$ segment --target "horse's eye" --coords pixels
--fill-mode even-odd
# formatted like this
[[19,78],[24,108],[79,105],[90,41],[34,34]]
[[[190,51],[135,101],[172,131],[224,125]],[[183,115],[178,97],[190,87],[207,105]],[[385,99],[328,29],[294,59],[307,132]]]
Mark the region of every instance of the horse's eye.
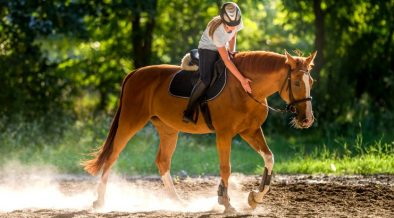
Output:
[[290,110],[291,113],[295,114],[297,111],[295,107],[296,106],[290,106],[289,110]]
[[300,81],[295,81],[295,86],[300,87]]

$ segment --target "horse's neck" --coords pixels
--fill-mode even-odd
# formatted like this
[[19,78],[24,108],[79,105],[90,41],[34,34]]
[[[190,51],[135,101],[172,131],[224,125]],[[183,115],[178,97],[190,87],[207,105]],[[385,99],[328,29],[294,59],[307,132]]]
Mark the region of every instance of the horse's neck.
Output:
[[252,81],[251,85],[253,94],[260,99],[266,98],[275,93],[279,91],[282,85],[286,78],[288,67],[285,63],[284,57],[278,54],[261,52],[262,53],[256,53],[253,55],[248,55],[247,53],[237,61],[239,69],[246,77],[251,79]]

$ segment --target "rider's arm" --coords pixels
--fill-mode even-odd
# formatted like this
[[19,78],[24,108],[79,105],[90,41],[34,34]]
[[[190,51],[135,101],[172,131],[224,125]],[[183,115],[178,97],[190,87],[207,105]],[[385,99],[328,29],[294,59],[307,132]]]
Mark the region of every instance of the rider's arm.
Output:
[[247,92],[251,93],[251,89],[249,84],[250,80],[244,77],[239,71],[232,61],[229,56],[226,48],[224,47],[217,47],[218,51],[225,65],[230,71],[240,82],[243,87]]
[[224,47],[219,47],[221,48],[217,48],[220,55],[225,65],[238,80],[242,83],[243,80],[245,79],[243,75],[241,74],[232,61],[229,56],[226,48]]

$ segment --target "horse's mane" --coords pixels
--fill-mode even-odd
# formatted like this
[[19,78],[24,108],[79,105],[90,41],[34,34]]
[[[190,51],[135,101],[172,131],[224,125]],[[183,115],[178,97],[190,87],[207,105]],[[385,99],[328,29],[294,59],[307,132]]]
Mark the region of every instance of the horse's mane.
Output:
[[234,61],[237,66],[241,71],[246,72],[255,72],[270,73],[275,72],[281,68],[285,64],[286,58],[285,56],[277,53],[265,51],[248,51],[242,52],[236,54]]

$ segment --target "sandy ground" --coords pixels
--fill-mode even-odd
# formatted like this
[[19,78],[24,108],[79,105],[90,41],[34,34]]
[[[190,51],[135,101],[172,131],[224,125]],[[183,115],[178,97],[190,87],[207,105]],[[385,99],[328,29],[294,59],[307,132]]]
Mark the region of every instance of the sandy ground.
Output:
[[250,189],[257,188],[260,176],[231,175],[229,192],[232,204],[237,210],[237,214],[223,214],[223,207],[217,204],[216,192],[219,181],[218,177],[175,178],[175,185],[180,195],[188,204],[183,207],[178,206],[173,202],[169,201],[162,190],[162,183],[158,177],[128,177],[112,176],[107,190],[106,207],[98,211],[92,210],[90,206],[95,197],[95,190],[97,186],[97,178],[85,176],[65,175],[21,175],[17,176],[0,178],[0,217],[394,217],[394,175],[356,176],[341,176],[275,175],[271,191],[260,205],[254,210],[249,209],[247,202],[247,196]]

